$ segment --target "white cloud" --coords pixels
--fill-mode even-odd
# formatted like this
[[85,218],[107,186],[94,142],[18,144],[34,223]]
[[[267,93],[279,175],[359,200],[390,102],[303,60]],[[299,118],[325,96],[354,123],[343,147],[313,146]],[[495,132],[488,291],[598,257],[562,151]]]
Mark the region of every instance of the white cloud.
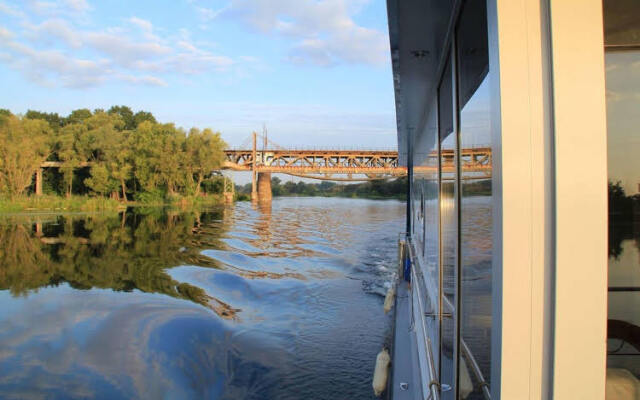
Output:
[[37,41],[49,41],[56,39],[64,42],[70,46],[76,48],[80,47],[82,43],[79,37],[65,20],[58,19],[52,19],[45,21],[38,25],[24,24],[28,32],[28,36]]
[[[119,81],[135,84],[158,86],[168,86],[167,80],[162,75],[193,75],[211,72],[223,72],[235,67],[235,62],[232,58],[216,54],[199,44],[193,43],[187,30],[181,29],[176,34],[156,35],[152,22],[136,17],[127,18],[122,25],[104,29],[87,29],[85,24],[81,29],[71,18],[53,17],[34,24],[28,19],[18,18],[18,24],[22,29],[12,31],[0,25],[0,60],[25,74],[28,78],[39,84],[48,86],[85,87],[100,85],[108,81]],[[83,12],[90,8],[85,1],[64,1],[65,8]],[[58,3],[31,2],[31,7],[38,7],[42,10],[60,7]]]
[[104,82],[110,73],[109,62],[103,60],[97,61],[68,57],[58,50],[37,50],[15,42],[7,42],[6,47],[12,52],[7,60],[11,66],[22,71],[39,84],[50,86],[58,85],[77,88],[94,86]]
[[86,0],[62,0],[54,1],[32,0],[25,0],[26,3],[34,13],[47,17],[57,17],[64,16],[77,18],[85,15],[91,8]]
[[64,0],[64,3],[71,9],[75,11],[81,12],[88,11],[90,8],[86,0]]
[[120,75],[120,79],[133,84],[139,84],[153,86],[168,86],[166,82],[159,78],[152,76],[142,76],[124,75]]
[[215,19],[215,18],[223,11],[227,9],[215,10],[204,7],[196,6],[196,10],[200,17],[204,22],[209,22]]
[[129,22],[138,27],[145,32],[149,32],[150,34],[153,30],[153,27],[151,22],[150,21],[135,17],[131,17],[130,19],[129,17]]
[[200,14],[237,19],[259,32],[278,34],[295,40],[289,55],[290,61],[297,63],[308,63],[325,66],[341,63],[379,65],[387,64],[389,55],[387,35],[381,31],[361,26],[354,21],[353,17],[367,1],[359,0],[231,0],[229,6],[219,11],[210,10],[206,13],[200,10]]
[[1,26],[0,27],[0,40],[5,41],[9,40],[10,39],[14,36],[12,32],[11,32],[7,29]]
[[124,36],[100,32],[91,32],[84,35],[84,44],[112,58],[117,63],[128,68],[136,61],[142,59],[151,59],[171,53],[172,48],[157,42],[139,42]]
[[0,3],[0,13],[15,17],[20,17],[25,16],[23,12],[16,9],[15,8],[4,3]]

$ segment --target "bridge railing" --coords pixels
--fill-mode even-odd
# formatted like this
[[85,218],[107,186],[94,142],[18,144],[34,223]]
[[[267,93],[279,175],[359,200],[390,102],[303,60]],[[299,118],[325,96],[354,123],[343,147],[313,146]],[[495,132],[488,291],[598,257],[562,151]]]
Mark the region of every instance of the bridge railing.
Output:
[[[359,146],[290,146],[274,148],[267,147],[266,149],[262,149],[259,145],[256,149],[257,152],[266,151],[344,151],[365,152],[369,151],[392,152],[398,152],[397,148],[391,147]],[[229,146],[225,151],[252,151],[252,149],[244,146]]]
[[[394,152],[398,152],[397,147],[373,146],[288,146],[268,147],[265,149],[258,145],[256,149],[257,152],[266,151],[347,151],[362,152],[373,151]],[[473,144],[475,145],[465,146],[464,150],[474,150],[491,148],[491,144]],[[252,151],[251,147],[247,147],[242,145],[230,146],[225,151]]]

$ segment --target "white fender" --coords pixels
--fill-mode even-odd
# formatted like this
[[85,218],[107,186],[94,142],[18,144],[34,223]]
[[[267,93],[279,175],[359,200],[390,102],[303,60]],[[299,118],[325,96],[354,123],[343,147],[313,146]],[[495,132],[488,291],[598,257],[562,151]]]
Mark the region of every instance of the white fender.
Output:
[[375,396],[380,396],[384,391],[386,389],[388,377],[388,369],[390,362],[390,357],[389,353],[386,348],[377,354],[376,362],[372,385],[374,390]]
[[385,295],[384,308],[384,312],[385,314],[389,312],[393,306],[394,302],[395,294],[395,285],[388,289],[386,296]]

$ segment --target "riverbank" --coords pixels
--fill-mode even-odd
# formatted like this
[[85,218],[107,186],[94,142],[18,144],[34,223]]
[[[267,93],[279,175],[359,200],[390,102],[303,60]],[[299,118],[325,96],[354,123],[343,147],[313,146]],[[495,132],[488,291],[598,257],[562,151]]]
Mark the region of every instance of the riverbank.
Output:
[[373,194],[365,195],[361,194],[345,193],[319,193],[317,194],[294,194],[274,195],[274,198],[299,197],[315,197],[336,198],[355,199],[378,200],[399,200],[406,201],[406,194],[388,195],[379,195]]
[[220,195],[210,195],[206,197],[176,197],[172,199],[151,202],[121,201],[109,198],[85,196],[75,196],[67,197],[47,195],[41,196],[22,196],[11,199],[7,198],[0,198],[0,213],[26,212],[33,211],[64,211],[87,212],[115,211],[125,209],[129,207],[152,206],[162,207],[171,206],[179,207],[194,206],[210,206],[223,204],[225,199]]

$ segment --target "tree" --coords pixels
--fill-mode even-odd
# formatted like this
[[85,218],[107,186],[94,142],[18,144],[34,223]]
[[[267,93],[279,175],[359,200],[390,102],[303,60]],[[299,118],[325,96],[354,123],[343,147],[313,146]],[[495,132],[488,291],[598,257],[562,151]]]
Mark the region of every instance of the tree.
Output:
[[51,147],[49,141],[50,128],[46,121],[39,120],[21,119],[13,115],[0,121],[0,186],[12,197],[23,194],[26,189],[31,185],[35,173],[51,152]]
[[194,193],[196,196],[200,194],[201,184],[206,177],[210,176],[213,171],[220,168],[224,160],[224,149],[226,145],[222,140],[219,133],[215,133],[210,129],[206,129],[201,132],[194,128],[190,132],[185,142],[185,148],[186,152],[184,160],[184,167],[188,174],[187,180],[194,188]]
[[133,130],[136,126],[134,119],[134,115],[132,111],[129,107],[125,106],[112,106],[108,111],[109,114],[114,114],[119,115],[122,119],[124,123],[123,129],[128,130]]
[[[91,171],[101,174],[105,173],[102,168],[106,168],[109,177],[118,183],[122,192],[122,198],[127,202],[127,194],[126,181],[130,178],[132,169],[131,152],[129,144],[129,131],[122,130],[124,123],[122,117],[117,114],[110,114],[98,112],[86,121],[87,129],[81,152],[88,155],[87,159],[102,167]],[[103,188],[104,177],[97,177],[93,180],[86,180],[95,192],[95,187]]]
[[143,122],[147,121],[155,124],[157,122],[155,118],[152,113],[144,111],[138,111],[133,117],[134,127],[136,128]]
[[174,195],[180,186],[184,185],[185,171],[182,169],[184,161],[184,149],[185,137],[184,133],[174,127],[173,124],[166,124],[160,127],[166,134],[161,136],[160,149],[157,160],[157,171],[160,181],[165,184],[167,191],[170,195]]
[[107,168],[112,178],[119,182],[122,193],[123,200],[127,202],[127,194],[126,181],[131,178],[133,167],[132,169],[131,150],[129,144],[129,131],[122,131],[116,136],[114,141],[110,141],[109,145],[105,150],[105,156]]
[[132,152],[133,170],[133,175],[145,192],[155,192],[160,181],[157,171],[161,139],[160,135],[154,124],[148,121],[144,121],[136,128],[135,132],[131,135],[130,142]]
[[296,194],[297,192],[297,186],[294,182],[290,181],[287,181],[283,186],[283,192],[286,194]]
[[275,196],[280,196],[283,194],[283,190],[281,184],[281,179],[277,177],[272,177],[271,179],[271,183],[272,195]]
[[79,123],[73,123],[65,126],[61,129],[57,139],[57,144],[56,148],[58,157],[62,163],[61,169],[67,197],[71,197],[73,186],[74,170],[89,158],[91,152],[86,146],[82,146],[83,142],[83,137],[87,132],[87,126]]
[[82,123],[93,115],[90,110],[88,109],[78,109],[73,111],[72,111],[66,119],[64,124]]
[[95,192],[100,195],[104,195],[113,191],[117,189],[117,183],[115,182],[111,178],[106,166],[101,164],[91,166],[91,177],[86,179],[85,179],[84,183]]
[[47,121],[50,126],[55,133],[63,126],[64,119],[56,113],[48,113],[31,110],[28,110],[24,117],[28,119],[36,119],[43,120]]

